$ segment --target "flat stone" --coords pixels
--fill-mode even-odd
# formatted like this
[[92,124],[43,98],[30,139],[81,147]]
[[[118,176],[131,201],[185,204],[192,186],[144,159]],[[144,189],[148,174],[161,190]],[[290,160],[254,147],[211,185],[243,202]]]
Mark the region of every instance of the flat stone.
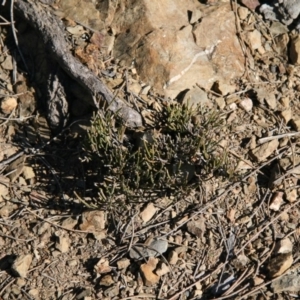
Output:
[[248,33],[247,36],[249,40],[250,44],[252,50],[256,50],[260,48],[262,46],[261,41],[261,33],[257,30],[256,29]]
[[140,84],[138,82],[134,82],[132,83],[128,86],[129,92],[131,92],[137,95],[139,94],[142,88]]
[[292,63],[298,65],[300,62],[300,37],[299,35],[295,35],[297,36],[293,37],[290,43],[289,53],[289,57]]
[[1,67],[6,70],[13,70],[13,66],[12,57],[9,55],[8,54],[3,62],[2,61]]
[[300,119],[294,118],[291,120],[291,123],[293,127],[296,131],[300,131]]
[[78,265],[78,261],[76,259],[72,259],[68,261],[67,262],[68,266],[73,267],[77,266]]
[[206,229],[205,223],[203,219],[202,221],[201,219],[199,220],[195,220],[197,221],[192,220],[187,223],[187,228],[188,232],[192,233],[194,235],[199,238],[201,238],[203,236]]
[[100,241],[106,238],[107,234],[107,231],[105,230],[101,230],[103,231],[97,231],[93,232],[93,235],[96,240]]
[[24,278],[25,277],[26,277],[28,271],[32,261],[32,256],[31,254],[27,254],[25,255],[21,255],[17,257],[12,266],[12,271],[18,275],[19,276]]
[[207,93],[198,87],[194,87],[186,93],[183,99],[182,103],[192,108],[192,107],[203,106],[212,107],[212,103],[211,102],[208,98]]
[[216,81],[213,86],[212,89],[216,92],[224,96],[234,92],[236,88],[234,85],[230,84],[225,81],[221,80],[222,81]]
[[253,102],[250,98],[246,98],[244,99],[239,103],[240,107],[244,109],[245,111],[250,112],[252,110],[253,106]]
[[159,267],[156,268],[155,273],[157,275],[160,277],[170,272],[170,268],[164,263],[161,263]]
[[141,246],[136,246],[132,247],[129,253],[129,256],[134,259],[139,260],[150,256],[154,257],[158,256],[166,251],[168,247],[168,242],[167,240],[159,239],[154,239],[149,245]]
[[98,274],[103,274],[111,272],[111,267],[109,266],[109,262],[106,258],[102,257],[97,263],[94,267],[95,272]]
[[238,13],[239,17],[241,20],[245,20],[248,16],[250,12],[248,8],[240,6],[239,8],[238,6]]
[[220,109],[224,109],[226,105],[225,101],[223,97],[217,97],[215,100],[217,104]]
[[142,95],[147,95],[151,88],[151,86],[149,85],[145,85],[142,87],[141,94]]
[[55,258],[61,255],[61,252],[57,250],[55,250],[51,252],[52,256]]
[[74,35],[78,35],[78,36],[82,35],[86,32],[84,28],[82,27],[84,26],[78,25],[74,26],[71,27],[71,26],[66,27],[66,29],[70,34]]
[[[62,13],[60,16],[61,18],[68,17],[84,24],[96,30],[101,31],[105,26],[105,21],[110,21],[111,15],[111,9],[115,10],[114,6],[107,3],[100,4],[105,6],[109,6],[105,12],[101,7],[97,10],[95,6],[94,2],[87,2],[79,0],[67,0],[59,2],[59,8]],[[108,2],[107,0],[102,2]]]
[[269,208],[270,209],[275,211],[279,211],[280,208],[283,202],[283,198],[282,198],[284,193],[279,191],[277,192],[275,192],[272,196],[271,202]]
[[149,203],[145,208],[140,214],[140,216],[144,223],[146,223],[151,220],[152,216],[153,217],[157,210],[154,205],[153,203]]
[[271,259],[270,260],[267,265],[268,275],[270,278],[274,278],[279,276],[281,275],[291,267],[293,263],[293,257],[291,253],[282,253],[284,254],[279,254],[274,257]]
[[271,26],[269,28],[273,36],[275,36],[275,38],[279,35],[284,34],[289,32],[289,31],[288,27],[280,22],[276,21],[273,21],[271,24]]
[[168,258],[168,260],[169,264],[174,265],[177,263],[178,259],[178,253],[174,250],[173,250],[169,253]]
[[18,103],[17,104],[17,99],[13,97],[6,97],[1,100],[0,108],[1,106],[1,111],[5,114],[9,114],[17,107]]
[[276,243],[274,250],[275,253],[291,253],[293,249],[293,245],[290,239],[288,238],[284,238]]
[[245,171],[253,168],[253,165],[251,161],[247,160],[243,160],[239,161],[239,162],[236,168],[237,171]]
[[35,174],[33,168],[29,166],[24,166],[23,171],[23,175],[26,180],[28,180],[34,178],[35,178]]
[[278,148],[279,144],[278,140],[276,139],[257,147],[253,150],[251,151],[252,155],[256,158],[256,160],[260,162],[265,160],[267,158]]
[[253,280],[254,286],[257,286],[263,283],[264,283],[264,279],[258,276],[256,276],[256,278],[255,276]]
[[[279,160],[279,164],[281,168],[285,171],[293,171],[290,173],[300,175],[300,165],[299,167],[300,161],[300,157],[296,156],[294,157],[285,157]],[[294,166],[295,163],[295,168]]]
[[29,188],[30,189],[26,188],[27,184],[25,178],[21,176],[18,178],[18,181],[19,185],[24,187],[24,189],[22,189],[27,191],[25,192],[29,192],[32,190]]
[[285,196],[286,196],[286,200],[291,203],[295,202],[298,198],[298,194],[297,189],[294,189],[286,191]]
[[80,226],[81,231],[82,230],[89,231],[100,231],[104,229],[106,224],[106,214],[104,211],[98,210],[94,210],[96,211],[88,211],[83,213],[82,216],[82,222]]
[[66,237],[60,237],[58,243],[56,243],[56,249],[63,253],[65,253],[69,251],[69,239]]
[[298,274],[289,274],[273,281],[271,285],[271,287],[274,293],[288,292],[292,292],[296,293],[300,291],[300,278]]
[[244,267],[247,267],[245,266],[249,263],[250,259],[245,255],[243,254],[239,254],[237,258],[240,264]]
[[293,114],[292,112],[292,109],[290,108],[286,109],[285,110],[280,112],[280,115],[283,119],[286,125],[291,119]]
[[290,108],[290,98],[288,97],[283,97],[279,100],[284,109]]
[[152,256],[155,257],[160,255],[166,251],[168,247],[168,241],[163,239],[154,239],[149,246],[148,252],[148,256]]
[[[257,98],[260,103],[261,104],[265,104],[266,101],[270,107],[271,108],[276,108],[276,99],[274,94],[275,93],[270,90],[266,88],[262,87],[260,88],[256,88],[255,91],[257,95]],[[274,103],[275,100],[275,105]]]
[[153,257],[150,257],[147,263],[141,265],[140,267],[141,273],[144,279],[144,282],[146,286],[151,286],[159,282],[160,277],[153,272],[155,269],[158,263],[158,259]]
[[284,33],[279,35],[274,38],[276,45],[277,46],[275,46],[278,53],[279,54],[283,56],[287,57],[288,49],[288,45],[290,41],[289,35],[286,33]]
[[11,203],[7,203],[7,204],[1,207],[0,212],[0,217],[3,218],[9,217],[12,213],[17,207],[16,205]]
[[300,2],[295,0],[285,0],[281,2],[285,10],[289,15],[292,19],[295,19],[299,16],[300,12]]
[[130,264],[130,260],[126,258],[122,258],[124,259],[119,259],[121,260],[117,261],[117,266],[119,270],[122,270],[127,268]]
[[39,290],[37,289],[30,289],[28,292],[29,295],[33,297],[33,299],[37,299],[39,296]]
[[100,281],[100,285],[103,286],[104,286],[108,287],[114,285],[112,284],[116,284],[115,283],[111,275],[103,275],[105,276],[101,277]]
[[287,212],[283,212],[282,214],[281,212],[280,219],[281,220],[286,222],[289,221],[289,214]]
[[26,280],[25,279],[20,277],[21,278],[17,278],[16,281],[15,280],[17,286],[21,287],[25,286],[26,282]]
[[77,224],[77,219],[76,219],[69,217],[67,218],[66,219],[62,221],[61,226],[67,229],[73,229]]
[[55,248],[61,252],[61,253],[65,253],[69,251],[70,244],[70,240],[68,236],[65,235],[60,232],[59,232],[55,235],[57,235],[57,242],[55,244]]
[[243,4],[248,8],[255,11],[255,10],[260,4],[261,3],[257,0],[241,0],[242,4]]
[[120,295],[120,286],[116,284],[112,286],[106,289],[105,289],[104,293],[105,299],[112,299],[119,296],[117,295]]
[[268,105],[270,109],[275,110],[276,110],[277,106],[277,102],[274,92],[270,92],[268,96],[268,97],[265,98],[265,100]]

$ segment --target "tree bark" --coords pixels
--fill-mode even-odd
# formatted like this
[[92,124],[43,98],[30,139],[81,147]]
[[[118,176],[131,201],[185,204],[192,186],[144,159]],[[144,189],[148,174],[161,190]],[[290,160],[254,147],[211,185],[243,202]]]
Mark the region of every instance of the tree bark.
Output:
[[14,7],[16,12],[30,24],[33,28],[39,32],[47,49],[50,53],[52,57],[66,73],[87,91],[91,95],[93,100],[91,104],[99,109],[99,103],[105,101],[110,110],[117,113],[128,127],[137,127],[142,126],[142,119],[140,114],[128,106],[120,98],[115,98],[113,94],[104,83],[70,53],[68,43],[65,37],[63,23],[55,15],[38,3],[30,0],[15,0]]

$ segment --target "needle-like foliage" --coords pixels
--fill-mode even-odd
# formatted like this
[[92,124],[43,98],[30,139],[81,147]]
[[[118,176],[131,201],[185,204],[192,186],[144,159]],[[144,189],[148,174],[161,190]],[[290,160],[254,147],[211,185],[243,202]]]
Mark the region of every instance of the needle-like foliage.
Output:
[[126,133],[126,127],[117,123],[117,115],[108,111],[96,114],[89,129],[86,144],[92,160],[101,170],[103,177],[99,178],[100,194],[104,197],[122,194],[129,196],[137,195],[139,191],[175,191],[187,187],[192,183],[220,168],[226,167],[226,153],[218,148],[218,136],[224,121],[217,112],[197,107],[192,108],[186,105],[174,103],[165,106],[159,117],[154,128],[134,133]]

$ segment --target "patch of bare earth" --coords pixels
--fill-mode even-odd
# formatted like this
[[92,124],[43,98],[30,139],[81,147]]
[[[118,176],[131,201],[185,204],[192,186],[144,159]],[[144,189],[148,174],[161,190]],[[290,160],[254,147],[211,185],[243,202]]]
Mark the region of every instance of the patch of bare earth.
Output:
[[[299,263],[299,142],[300,112],[299,67],[289,64],[288,47],[289,33],[276,33],[260,16],[243,6],[236,7],[233,0],[233,9],[238,30],[238,35],[246,60],[246,73],[236,84],[236,91],[225,95],[216,86],[205,92],[213,109],[219,111],[224,122],[222,129],[212,133],[212,138],[219,141],[219,152],[228,151],[226,164],[204,178],[195,177],[189,190],[152,191],[130,197],[100,194],[99,182],[103,172],[84,160],[83,140],[93,109],[74,98],[68,126],[55,133],[49,129],[46,119],[45,107],[39,102],[45,92],[26,72],[39,72],[30,59],[30,46],[24,47],[32,37],[36,46],[43,47],[34,35],[33,29],[24,21],[16,19],[16,33],[22,44],[23,60],[15,45],[8,13],[0,15],[0,204],[0,299],[183,299],[289,299],[300,296]],[[103,70],[102,79],[109,88],[143,116],[144,130],[149,129],[160,116],[161,108],[167,100],[140,83],[136,69],[132,66],[122,66],[112,57],[102,54],[90,40],[93,34],[88,28],[80,27],[68,18],[68,35],[72,52],[98,76]]]

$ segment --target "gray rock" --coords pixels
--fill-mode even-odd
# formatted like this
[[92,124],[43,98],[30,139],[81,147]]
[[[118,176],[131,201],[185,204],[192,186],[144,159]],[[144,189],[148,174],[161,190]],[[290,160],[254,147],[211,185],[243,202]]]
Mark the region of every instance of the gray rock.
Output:
[[289,31],[287,26],[277,21],[274,22],[273,21],[270,27],[270,30],[273,35],[276,36],[281,34],[288,33]]
[[[209,10],[196,1],[168,0],[162,1],[144,0],[136,2],[134,12],[131,8],[134,1],[130,0],[123,11],[117,12],[111,25],[113,32],[117,35],[113,52],[114,56],[125,62],[125,65],[130,65],[135,57],[135,65],[141,80],[150,85],[160,92],[164,93],[167,97],[174,98],[183,90],[190,89],[197,83],[206,89],[210,89],[213,83],[217,81],[228,83],[234,78],[244,74],[244,56],[236,36],[235,17],[228,2]],[[204,13],[201,22],[192,26],[189,22],[187,11],[195,12],[200,9]],[[226,59],[226,68],[224,68],[224,59]],[[172,6],[172,10],[167,8]]]
[[211,101],[208,100],[208,97],[206,92],[198,87],[194,87],[186,93],[184,97],[182,102],[190,107],[194,107],[194,108],[198,105],[211,107],[212,105]]
[[[121,5],[117,5],[118,1],[111,1],[107,0],[91,2],[80,2],[74,6],[73,0],[64,0],[60,6],[60,11],[66,16],[101,32],[103,42],[101,46],[119,60],[121,65],[126,66],[134,64],[140,79],[167,97],[174,98],[181,92],[187,89],[191,89],[196,83],[209,90],[215,81],[227,83],[243,74],[245,70],[244,55],[236,34],[235,16],[229,2],[214,6],[203,5],[197,0],[143,0],[137,1],[133,0],[123,1]],[[106,33],[109,27],[111,34]],[[226,60],[226,67],[223,66]]]
[[159,256],[159,255],[165,253],[168,247],[168,243],[167,240],[157,239],[155,239],[150,245],[148,251],[148,256],[154,257]]
[[290,275],[286,275],[276,280],[272,283],[271,288],[272,288],[274,293],[280,293],[284,291],[289,292],[299,292],[300,290],[300,278],[299,274],[288,274]]
[[296,19],[299,16],[300,12],[300,1],[296,0],[283,0],[282,5],[286,11],[292,19]]
[[163,240],[158,238],[159,239],[154,239],[152,243],[150,245],[138,246],[133,246],[130,251],[129,254],[130,258],[138,260],[140,260],[147,257],[155,257],[160,255],[164,253],[168,248],[168,244],[167,240]]
[[265,19],[274,21],[277,20],[284,23],[284,24],[288,25],[292,24],[293,21],[299,17],[300,13],[300,1],[294,0],[276,0],[278,1],[273,1],[271,5],[265,4],[261,5],[260,10],[260,12],[264,15]]
[[261,14],[262,13],[264,15],[265,19],[275,21],[277,21],[277,17],[275,12],[274,11],[274,7],[271,6],[267,4],[263,4],[263,6],[262,4],[259,10]]

